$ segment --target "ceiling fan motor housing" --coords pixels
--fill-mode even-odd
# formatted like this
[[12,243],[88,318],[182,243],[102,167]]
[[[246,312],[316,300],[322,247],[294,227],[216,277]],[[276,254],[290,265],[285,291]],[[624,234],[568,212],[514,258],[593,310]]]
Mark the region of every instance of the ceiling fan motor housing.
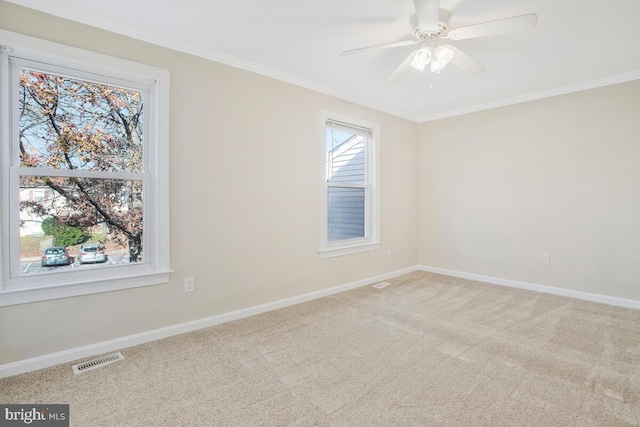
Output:
[[425,42],[433,38],[438,38],[446,32],[451,15],[449,11],[443,9],[439,9],[439,17],[438,30],[434,32],[435,31],[428,31],[423,29],[419,26],[418,21],[417,15],[412,16],[410,20],[410,24],[413,36],[417,39]]

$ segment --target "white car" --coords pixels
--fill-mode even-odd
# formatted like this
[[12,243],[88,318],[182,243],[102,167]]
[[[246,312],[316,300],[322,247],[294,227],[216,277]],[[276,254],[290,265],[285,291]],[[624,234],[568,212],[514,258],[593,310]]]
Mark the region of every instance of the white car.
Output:
[[77,258],[80,264],[89,263],[103,263],[107,261],[107,257],[104,251],[104,247],[97,243],[82,244],[78,251],[78,256]]

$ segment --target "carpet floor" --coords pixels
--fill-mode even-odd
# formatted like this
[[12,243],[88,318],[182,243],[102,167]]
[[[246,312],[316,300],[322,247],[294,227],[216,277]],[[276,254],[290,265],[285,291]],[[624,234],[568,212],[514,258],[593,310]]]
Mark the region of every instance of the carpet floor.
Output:
[[72,426],[558,426],[619,426],[640,425],[640,311],[416,271],[390,280],[391,285],[380,290],[369,286],[275,311],[122,350],[125,360],[74,376],[69,363],[0,380],[0,403],[70,403]]

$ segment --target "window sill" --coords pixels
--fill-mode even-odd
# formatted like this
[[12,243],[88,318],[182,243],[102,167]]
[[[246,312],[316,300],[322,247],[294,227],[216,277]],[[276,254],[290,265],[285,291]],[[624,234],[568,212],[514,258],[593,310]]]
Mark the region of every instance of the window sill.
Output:
[[322,259],[335,257],[370,251],[377,250],[380,248],[380,242],[375,242],[371,243],[357,244],[347,246],[343,246],[332,248],[323,248],[318,250],[319,257]]
[[22,288],[4,289],[0,291],[0,307],[55,299],[71,297],[118,290],[168,283],[171,270],[166,271],[156,271],[124,276],[99,279],[91,281],[85,281],[60,285],[55,285],[32,288]]

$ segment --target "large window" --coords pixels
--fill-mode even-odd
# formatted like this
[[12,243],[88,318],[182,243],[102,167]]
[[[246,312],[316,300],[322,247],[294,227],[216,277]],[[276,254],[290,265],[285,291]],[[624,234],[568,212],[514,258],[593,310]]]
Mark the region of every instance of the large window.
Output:
[[323,178],[324,186],[322,208],[322,219],[320,253],[323,257],[335,256],[370,250],[379,248],[378,232],[377,148],[378,128],[376,124],[326,112],[323,116]]
[[4,305],[167,282],[168,278],[168,216],[167,157],[168,73],[162,70],[6,32],[0,32],[1,55],[0,72],[0,115],[2,154],[2,285],[0,289],[0,305]]

